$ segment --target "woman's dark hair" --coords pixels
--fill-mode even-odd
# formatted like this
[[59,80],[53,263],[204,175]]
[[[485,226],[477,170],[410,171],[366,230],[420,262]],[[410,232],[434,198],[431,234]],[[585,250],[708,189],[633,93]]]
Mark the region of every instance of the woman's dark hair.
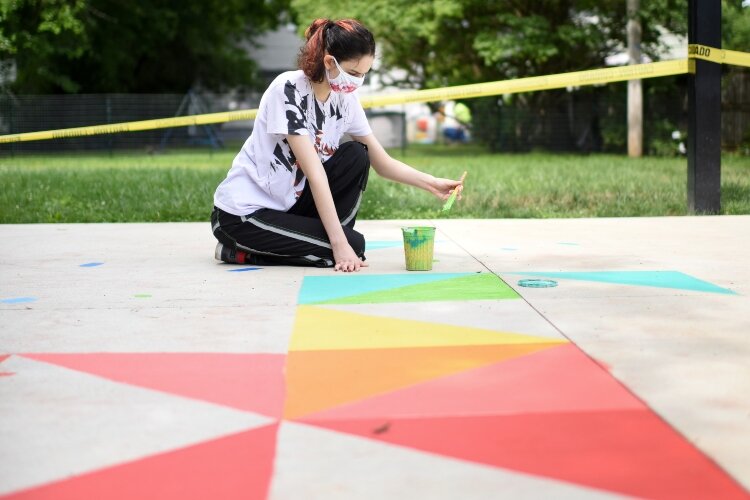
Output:
[[317,19],[305,30],[306,44],[301,48],[298,60],[298,66],[312,82],[322,82],[325,76],[325,68],[323,59],[326,52],[335,57],[337,61],[357,59],[365,55],[375,55],[375,42],[372,33],[357,20],[349,19],[334,21],[327,19]]

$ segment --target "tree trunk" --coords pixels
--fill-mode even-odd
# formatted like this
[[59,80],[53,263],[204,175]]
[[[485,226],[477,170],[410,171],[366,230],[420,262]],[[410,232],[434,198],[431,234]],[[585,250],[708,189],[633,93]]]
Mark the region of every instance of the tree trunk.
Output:
[[[643,153],[643,113],[642,90],[642,80],[629,80],[628,85],[628,156],[633,157],[641,157]],[[641,25],[639,15],[639,0],[627,0],[627,12],[628,16],[627,31],[629,64],[641,64]]]

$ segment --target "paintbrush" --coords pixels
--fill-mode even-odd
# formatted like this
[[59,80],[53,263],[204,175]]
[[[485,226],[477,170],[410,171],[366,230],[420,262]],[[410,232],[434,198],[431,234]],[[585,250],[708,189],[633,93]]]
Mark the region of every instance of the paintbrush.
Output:
[[450,210],[457,197],[458,193],[463,189],[463,183],[465,178],[467,174],[467,171],[464,171],[460,179],[460,183],[453,191],[443,206],[442,209],[443,212]]

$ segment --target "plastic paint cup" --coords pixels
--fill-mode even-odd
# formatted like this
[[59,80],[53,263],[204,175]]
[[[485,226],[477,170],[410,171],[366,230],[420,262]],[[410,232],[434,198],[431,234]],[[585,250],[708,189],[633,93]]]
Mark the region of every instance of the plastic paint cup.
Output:
[[432,269],[435,231],[435,227],[425,226],[419,227],[403,227],[402,231],[404,243],[405,259],[406,269],[410,271],[428,271]]

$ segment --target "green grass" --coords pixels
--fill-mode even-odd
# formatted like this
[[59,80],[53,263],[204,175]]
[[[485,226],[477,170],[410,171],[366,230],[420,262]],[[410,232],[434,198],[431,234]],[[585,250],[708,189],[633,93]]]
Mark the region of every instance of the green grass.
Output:
[[[440,211],[442,202],[419,190],[385,181],[372,173],[360,214],[363,219],[448,217],[457,218],[517,218],[686,215],[686,160],[682,158],[651,158],[633,159],[611,155],[583,156],[541,153],[525,154],[489,154],[477,147],[429,147],[411,147],[403,158],[398,149],[392,153],[416,168],[441,176],[458,178],[464,169],[469,172],[463,199],[446,215]],[[207,221],[212,207],[213,190],[226,174],[237,151],[228,149],[221,152],[171,152],[156,155],[126,154],[24,155],[0,158],[0,223],[64,222],[189,221]],[[725,155],[722,166],[722,214],[750,214],[750,158]]]

